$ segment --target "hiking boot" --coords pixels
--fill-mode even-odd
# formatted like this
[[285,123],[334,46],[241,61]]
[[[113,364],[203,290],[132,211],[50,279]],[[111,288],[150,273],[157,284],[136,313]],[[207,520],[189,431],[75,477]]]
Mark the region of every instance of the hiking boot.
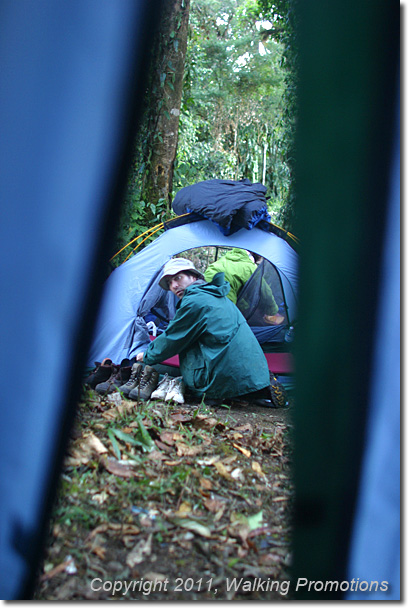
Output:
[[112,373],[109,379],[103,383],[98,384],[95,388],[98,393],[103,394],[108,394],[117,391],[119,387],[126,383],[129,379],[131,374],[131,370],[130,361],[124,358],[120,365],[112,365]]
[[120,366],[115,364],[110,367],[111,369],[111,374],[108,379],[103,382],[99,383],[95,386],[95,390],[100,394],[107,394],[109,388],[117,378],[117,374],[119,376]]
[[134,400],[140,399],[146,402],[150,397],[152,393],[156,388],[158,384],[159,374],[153,367],[147,365],[145,367],[138,386],[131,390],[129,394],[129,399]]
[[165,400],[166,395],[170,385],[171,382],[172,384],[172,379],[167,375],[169,374],[165,374],[163,378],[158,385],[158,386],[151,395],[151,399],[164,400]]
[[167,401],[173,401],[179,404],[184,404],[184,397],[185,385],[182,377],[177,377],[172,380],[169,385],[167,393],[165,399]]
[[282,384],[278,381],[273,373],[270,373],[270,383],[269,388],[271,401],[274,408],[284,408],[289,404],[286,391]]
[[93,390],[99,384],[104,382],[108,380],[112,373],[112,359],[106,358],[100,363],[95,363],[97,366],[95,370],[85,379],[84,383],[91,387]]
[[143,369],[143,365],[140,363],[136,363],[132,366],[129,380],[118,388],[118,391],[123,393],[124,397],[128,397],[131,391],[138,386],[141,376]]

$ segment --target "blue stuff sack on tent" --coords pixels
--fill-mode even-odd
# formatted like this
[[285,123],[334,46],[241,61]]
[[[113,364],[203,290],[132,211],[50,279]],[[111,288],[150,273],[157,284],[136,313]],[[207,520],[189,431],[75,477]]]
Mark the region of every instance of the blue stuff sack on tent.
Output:
[[230,235],[242,228],[251,229],[262,220],[270,222],[271,218],[268,212],[266,202],[266,187],[260,183],[251,183],[247,178],[239,181],[215,179],[200,182],[183,188],[177,193],[172,204],[172,208],[176,214],[195,213],[202,217],[210,220],[216,224],[224,235]]

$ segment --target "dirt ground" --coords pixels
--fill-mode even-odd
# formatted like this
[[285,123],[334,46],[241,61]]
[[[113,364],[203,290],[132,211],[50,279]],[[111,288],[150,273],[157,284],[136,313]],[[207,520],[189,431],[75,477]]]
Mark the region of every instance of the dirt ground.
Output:
[[291,527],[290,522],[293,492],[291,473],[292,403],[285,409],[273,409],[246,403],[235,403],[229,407],[207,407],[203,405],[171,405],[163,402],[135,403],[114,394],[104,398],[90,390],[84,392],[61,478],[60,488],[51,523],[45,558],[39,575],[35,600],[102,600],[189,601],[234,600],[241,601],[290,599],[289,580]]

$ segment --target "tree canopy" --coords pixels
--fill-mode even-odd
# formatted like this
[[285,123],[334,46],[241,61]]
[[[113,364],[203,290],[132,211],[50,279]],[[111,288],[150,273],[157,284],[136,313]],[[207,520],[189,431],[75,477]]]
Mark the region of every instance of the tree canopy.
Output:
[[[172,3],[174,14],[168,10],[162,21],[154,51],[146,97],[146,117],[136,141],[135,153],[118,241],[120,248],[139,234],[172,215],[170,203],[177,191],[185,186],[207,179],[220,178],[238,179],[247,178],[254,182],[262,182],[268,189],[268,206],[275,222],[281,222],[288,229],[292,229],[292,151],[296,102],[295,85],[295,57],[291,8],[292,0],[282,0],[274,3],[270,0],[191,0],[191,2]],[[185,57],[184,78],[176,79],[176,52],[182,48],[185,55],[179,55],[179,65]],[[166,153],[161,159],[161,145],[165,133],[177,134],[173,139],[174,153],[171,146],[166,146]],[[159,190],[158,167],[166,176]],[[179,116],[179,129],[174,120]]]
[[192,4],[189,35],[184,93],[182,103],[179,142],[173,187],[175,191],[189,183],[212,178],[249,179],[254,182],[262,182],[267,185],[271,209],[278,210],[283,204],[289,184],[288,168],[281,152],[283,136],[283,109],[285,75],[282,44],[266,33],[273,27],[271,22],[262,19],[256,3],[248,0],[198,0]]

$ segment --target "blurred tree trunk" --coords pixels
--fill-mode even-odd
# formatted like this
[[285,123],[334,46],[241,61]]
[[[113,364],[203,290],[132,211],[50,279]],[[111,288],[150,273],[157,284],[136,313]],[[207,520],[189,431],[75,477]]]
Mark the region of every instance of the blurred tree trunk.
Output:
[[163,14],[154,52],[148,96],[147,123],[148,135],[145,151],[145,163],[146,171],[142,188],[142,199],[147,203],[156,206],[160,200],[165,200],[169,212],[171,198],[174,163],[177,149],[179,122],[183,83],[188,30],[190,0],[165,0]]

